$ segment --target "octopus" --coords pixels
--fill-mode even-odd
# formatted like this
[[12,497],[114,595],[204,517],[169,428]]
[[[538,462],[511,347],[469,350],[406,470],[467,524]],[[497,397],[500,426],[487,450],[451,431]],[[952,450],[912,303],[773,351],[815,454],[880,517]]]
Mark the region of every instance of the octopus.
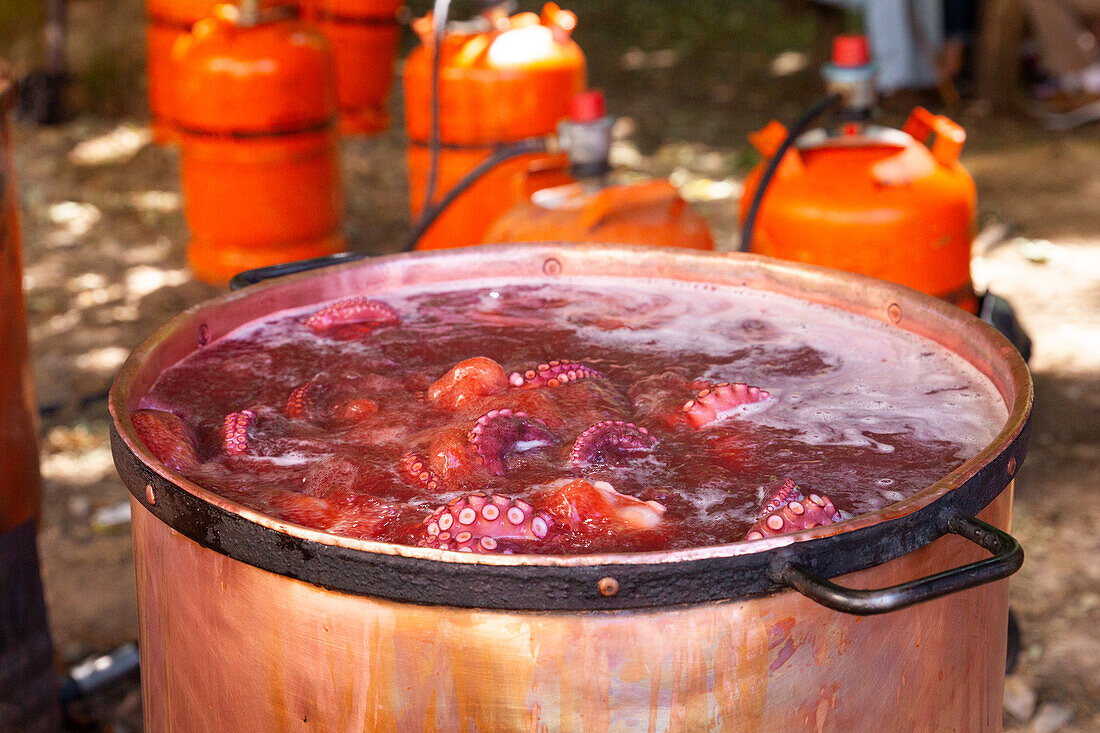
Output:
[[[560,537],[654,532],[666,523],[666,504],[625,493],[592,474],[640,460],[660,447],[646,424],[686,431],[698,430],[773,398],[767,391],[745,383],[691,379],[680,366],[641,379],[623,393],[590,364],[570,359],[555,359],[513,372],[486,355],[461,360],[438,378],[422,372],[401,381],[380,374],[320,374],[291,388],[281,407],[248,407],[225,415],[215,446],[223,461],[246,456],[283,455],[291,449],[307,455],[302,490],[272,489],[267,506],[288,521],[357,537],[372,538],[389,519],[414,515],[407,541],[420,547],[472,553],[509,553],[537,549]],[[751,540],[841,521],[843,515],[826,495],[804,491],[790,479],[765,495],[757,520],[744,536]],[[319,336],[341,339],[364,338],[380,327],[401,323],[401,316],[386,303],[358,296],[334,302],[302,320],[304,327]],[[182,420],[171,412],[143,408],[133,413],[134,430],[154,455],[171,469],[185,473],[201,466],[197,440]],[[397,482],[431,494],[458,494],[424,513],[423,503],[379,500],[368,492],[387,477],[353,455],[325,456],[325,431],[335,430],[353,447],[387,456]],[[542,484],[524,485],[517,465],[539,451],[564,459],[567,474]],[[745,450],[735,433],[711,440],[708,450],[727,457],[733,471]],[[631,486],[628,491],[665,500],[662,487]]]
[[399,314],[389,304],[359,296],[352,296],[335,302],[317,311],[304,320],[305,325],[316,334],[330,336],[338,339],[347,340],[367,335],[381,326],[400,323]]
[[643,501],[618,492],[608,483],[566,479],[553,484],[549,495],[539,505],[497,494],[470,493],[433,510],[423,522],[415,542],[416,546],[465,552],[512,554],[516,549],[534,547],[561,532],[582,530],[586,525],[609,525],[620,531],[649,529],[659,524],[666,508],[656,501]]
[[332,426],[353,424],[379,411],[377,393],[386,391],[375,383],[382,379],[373,374],[366,378],[350,377],[331,379],[313,379],[298,386],[289,393],[284,411],[287,417]]
[[592,425],[583,432],[575,439],[570,454],[570,462],[577,467],[598,463],[616,463],[628,461],[631,457],[650,452],[658,442],[649,434],[647,429],[622,420],[605,420]]
[[485,484],[489,477],[466,432],[454,426],[430,431],[424,443],[403,454],[398,462],[398,472],[404,480],[414,486],[433,492],[448,489],[465,488],[473,484]]
[[139,437],[154,456],[170,469],[181,472],[191,470],[200,464],[196,449],[196,441],[191,431],[178,416],[170,412],[152,409],[141,409],[134,412],[132,416],[132,423]]
[[474,450],[489,473],[493,475],[502,475],[506,469],[506,459],[511,454],[555,445],[560,441],[546,426],[542,420],[530,417],[525,413],[506,409],[492,410],[478,418],[468,435],[468,439]]
[[220,434],[220,446],[228,457],[257,456],[279,456],[294,452],[310,455],[330,454],[332,447],[324,438],[320,430],[312,424],[297,424],[278,412],[265,408],[258,407],[244,409],[229,414],[223,419]]
[[551,485],[552,492],[546,500],[544,506],[564,526],[576,530],[586,525],[601,525],[615,531],[622,531],[651,529],[659,525],[667,508],[655,500],[644,501],[617,491],[610,483],[603,481],[590,482],[584,479],[561,479]]
[[228,414],[223,422],[222,435],[222,441],[226,452],[232,455],[243,455],[248,452],[249,444],[249,437],[248,428],[256,421],[256,413],[252,410],[247,409]]
[[757,387],[741,383],[721,383],[704,386],[693,399],[686,402],[682,408],[689,424],[697,430],[721,419],[734,410],[743,406],[763,402],[770,397],[769,393]]
[[759,539],[829,524],[841,521],[842,515],[828,497],[813,493],[805,496],[801,488],[789,477],[781,486],[766,494],[759,519],[744,536],[746,540]]
[[503,367],[493,360],[485,357],[475,357],[460,362],[453,367],[442,377],[430,385],[426,392],[426,400],[438,409],[450,411],[457,411],[486,397],[503,393],[508,389],[509,384],[508,377]]
[[538,542],[547,538],[555,528],[555,522],[549,514],[524,501],[503,496],[474,493],[456,499],[436,509],[424,521],[416,542],[417,546],[457,551],[484,553],[512,553],[511,548],[501,546],[500,542],[505,540]]
[[509,383],[516,388],[530,389],[545,386],[554,387],[581,379],[598,378],[603,376],[600,372],[579,362],[568,360],[554,360],[520,372],[513,372],[509,377]]

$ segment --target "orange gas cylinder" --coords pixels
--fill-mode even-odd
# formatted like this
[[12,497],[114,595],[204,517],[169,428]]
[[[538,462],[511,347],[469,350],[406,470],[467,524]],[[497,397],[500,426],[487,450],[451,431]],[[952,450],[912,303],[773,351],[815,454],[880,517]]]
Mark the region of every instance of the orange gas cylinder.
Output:
[[[177,72],[173,65],[172,50],[178,40],[189,33],[194,23],[211,15],[219,0],[146,0],[146,61],[147,89],[154,139],[159,145],[176,141],[173,107],[174,86]],[[297,0],[268,0],[263,6],[285,6],[292,9]]]
[[483,238],[484,243],[583,241],[653,245],[707,250],[713,249],[713,240],[705,220],[688,206],[669,181],[659,179],[638,183],[611,185],[574,183],[537,190],[526,200],[514,206],[495,222]]
[[[585,59],[580,49],[569,37],[577,18],[548,2],[541,17],[530,12],[496,20],[491,30],[476,33],[458,32],[446,35],[441,46],[439,96],[439,137],[441,144],[434,201],[445,194],[460,178],[502,146],[530,137],[552,134],[558,121],[569,113],[571,98],[585,86]],[[515,202],[512,180],[532,163],[546,157],[540,153],[509,160],[480,179],[445,211],[418,242],[418,249],[435,249],[479,243],[488,226]],[[413,24],[423,43],[408,56],[403,72],[408,149],[411,211],[414,219],[422,210],[430,160],[429,145],[432,115],[432,22],[429,16]]]
[[344,249],[336,140],[336,108],[330,50],[322,35],[295,20],[267,20],[260,14],[248,13],[243,4],[241,13],[232,6],[220,6],[215,17],[200,22],[175,50],[179,71],[179,124],[185,216],[191,233],[187,256],[196,276],[208,282],[223,283],[242,270],[331,254]]
[[[864,274],[902,284],[946,300],[975,313],[978,305],[970,280],[970,250],[975,224],[976,195],[974,181],[958,160],[965,137],[964,129],[947,118],[917,107],[901,130],[844,124],[836,135],[818,129],[803,136],[781,161],[758,213],[751,252]],[[786,135],[786,128],[774,121],[749,139],[764,157],[771,158]],[[740,212],[742,224],[763,170],[763,163],[747,177]]]
[[389,125],[385,102],[390,92],[393,65],[400,31],[396,14],[403,0],[302,0],[302,16],[325,34],[333,50],[341,132],[352,134],[367,134],[381,131]]

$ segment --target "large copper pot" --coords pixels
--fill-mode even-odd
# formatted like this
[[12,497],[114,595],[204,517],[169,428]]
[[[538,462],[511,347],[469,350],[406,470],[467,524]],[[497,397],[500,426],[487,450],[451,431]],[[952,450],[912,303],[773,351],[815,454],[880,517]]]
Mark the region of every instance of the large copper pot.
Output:
[[[385,257],[271,281],[210,301],[178,316],[135,351],[118,376],[111,393],[115,459],[132,496],[146,724],[149,730],[595,731],[999,729],[1007,628],[1007,576],[1023,561],[1019,546],[1009,535],[1013,477],[1025,456],[1032,394],[1027,368],[1011,345],[989,326],[939,301],[886,282],[758,257],[594,245],[568,246],[526,244]],[[128,417],[160,372],[192,351],[261,315],[356,293],[380,294],[408,285],[506,276],[515,280],[576,275],[655,278],[744,286],[844,308],[935,340],[987,374],[1008,405],[1009,416],[997,438],[974,458],[907,500],[843,523],[769,539],[674,552],[576,556],[474,556],[335,537],[260,515],[171,474],[138,442]]]

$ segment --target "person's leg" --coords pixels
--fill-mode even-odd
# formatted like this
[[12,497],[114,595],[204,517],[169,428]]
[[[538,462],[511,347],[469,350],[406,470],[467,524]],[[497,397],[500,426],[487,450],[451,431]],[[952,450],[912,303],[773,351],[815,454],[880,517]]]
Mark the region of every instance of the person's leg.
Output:
[[1090,27],[1092,19],[1100,15],[1100,0],[1025,0],[1037,39],[1042,63],[1046,69],[1056,75],[1059,91],[1038,108],[1045,125],[1053,129],[1067,129],[1100,119],[1100,43]]
[[927,88],[936,86],[938,79],[935,61],[943,41],[942,0],[876,0],[866,5],[865,20],[872,52],[879,67],[878,85],[881,91],[887,94],[902,88]]
[[974,33],[977,5],[976,0],[943,0],[944,22],[944,43],[940,58],[940,76],[952,79],[958,76],[964,69],[967,48]]
[[1051,73],[1061,76],[1079,72],[1097,61],[1098,53],[1096,38],[1088,31],[1084,20],[1088,15],[1100,15],[1100,0],[1023,0],[1031,20],[1043,67]]

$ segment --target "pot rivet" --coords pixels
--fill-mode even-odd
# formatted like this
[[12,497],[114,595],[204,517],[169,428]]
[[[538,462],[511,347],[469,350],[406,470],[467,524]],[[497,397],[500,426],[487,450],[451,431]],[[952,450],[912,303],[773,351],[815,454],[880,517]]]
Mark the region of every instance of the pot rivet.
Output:
[[154,490],[152,484],[146,484],[145,491],[147,500],[150,505],[156,505],[156,498]]
[[891,303],[888,307],[887,311],[889,319],[895,324],[900,322],[902,315],[901,309],[899,305],[895,303]]
[[611,597],[617,594],[619,590],[619,584],[617,580],[611,577],[603,577],[598,583],[599,593],[605,597]]
[[204,323],[199,326],[198,337],[198,345],[201,347],[206,346],[210,340],[210,334],[208,325]]
[[1006,469],[1009,476],[1014,475],[1016,470],[1017,464],[1015,457],[1010,457],[1010,459],[1008,460]]
[[544,263],[543,270],[546,275],[555,276],[561,274],[563,268],[561,262],[555,258],[548,258]]

